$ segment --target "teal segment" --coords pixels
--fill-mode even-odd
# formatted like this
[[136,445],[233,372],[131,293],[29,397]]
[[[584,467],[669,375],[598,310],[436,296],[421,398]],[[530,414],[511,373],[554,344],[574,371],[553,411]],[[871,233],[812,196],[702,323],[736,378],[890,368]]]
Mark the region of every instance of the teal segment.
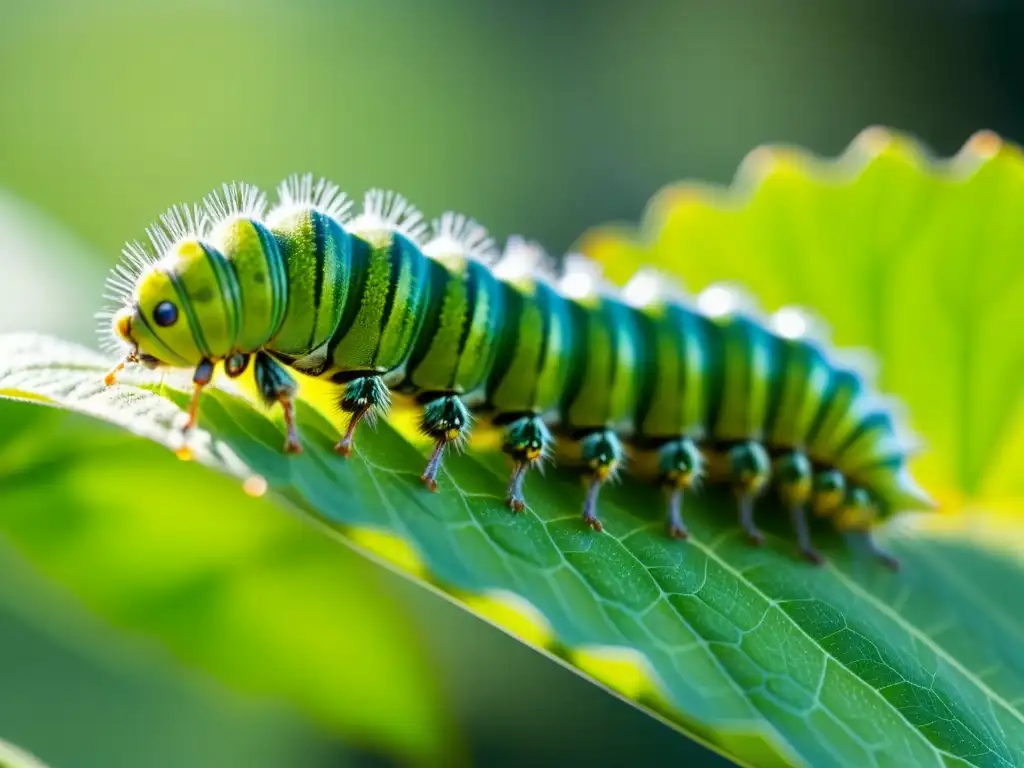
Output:
[[426,304],[426,316],[410,355],[403,389],[413,392],[451,392],[459,394],[473,393],[483,389],[488,374],[492,371],[500,344],[501,330],[504,318],[504,298],[502,285],[486,266],[472,259],[466,259],[453,267],[429,258],[430,268],[429,298]]
[[820,345],[809,339],[780,339],[776,343],[776,353],[778,360],[778,368],[766,434],[767,441],[773,445],[797,448],[802,448],[806,445],[817,416],[822,410],[831,387],[832,369]]
[[388,250],[390,266],[390,280],[381,317],[379,340],[373,355],[372,365],[377,370],[389,371],[396,368],[406,360],[424,322],[427,297],[429,292],[429,267],[428,260],[414,243],[401,234],[395,234]]
[[716,374],[721,372],[713,366],[708,335],[716,331],[705,317],[687,308],[673,304],[660,304],[637,312],[637,325],[642,364],[639,371],[635,423],[637,442],[654,442],[684,436],[699,440],[705,436],[705,422],[716,387]]
[[[332,336],[341,318],[351,277],[352,237],[332,218],[313,208],[297,210],[275,222],[271,229],[277,241],[286,276],[286,306],[283,320],[268,348],[294,359],[303,359],[319,349],[319,359],[305,362],[301,368],[317,369],[326,366],[326,349],[320,350]],[[274,257],[271,249],[267,258]]]
[[807,448],[811,458],[822,463],[833,464],[846,437],[850,434],[855,426],[856,415],[860,408],[867,391],[864,381],[856,371],[841,369],[833,372],[829,388],[823,400],[810,431]]
[[467,264],[466,281],[468,297],[467,320],[460,343],[458,365],[452,380],[454,391],[471,393],[483,388],[488,373],[494,367],[500,333],[505,315],[504,296],[500,283],[486,266],[475,260],[469,260]]
[[569,305],[574,329],[575,348],[570,356],[570,376],[560,409],[561,424],[571,431],[606,428],[627,432],[632,426],[638,389],[638,353],[642,344],[635,310],[611,297],[598,297],[591,302],[571,301]]
[[883,463],[906,458],[909,448],[898,436],[893,415],[883,410],[876,410],[867,413],[837,451],[836,464],[839,468],[848,473]]
[[502,281],[504,321],[498,331],[498,346],[494,363],[488,376],[486,387],[486,402],[497,414],[543,414],[556,408],[560,401],[572,362],[573,328],[568,302],[546,283],[536,282],[527,286],[518,286]]
[[714,325],[722,370],[721,396],[711,435],[714,440],[725,443],[746,440],[759,441],[763,440],[774,376],[773,335],[760,323],[743,315],[733,315],[716,319]]

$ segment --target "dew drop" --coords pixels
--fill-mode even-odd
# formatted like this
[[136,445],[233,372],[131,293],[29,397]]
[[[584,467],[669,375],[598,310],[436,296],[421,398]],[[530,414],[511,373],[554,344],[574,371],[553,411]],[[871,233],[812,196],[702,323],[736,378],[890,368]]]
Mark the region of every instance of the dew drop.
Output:
[[266,480],[262,475],[254,474],[246,478],[242,484],[242,488],[245,493],[252,497],[260,497],[264,495],[268,488],[268,484]]

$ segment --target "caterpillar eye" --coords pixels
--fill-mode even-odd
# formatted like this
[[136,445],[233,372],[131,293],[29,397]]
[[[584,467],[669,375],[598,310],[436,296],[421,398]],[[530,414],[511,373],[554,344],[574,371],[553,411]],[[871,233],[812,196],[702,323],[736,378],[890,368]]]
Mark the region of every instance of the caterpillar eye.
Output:
[[155,322],[158,326],[165,327],[173,325],[176,321],[178,317],[178,309],[171,301],[162,301],[156,305],[153,311],[153,317]]

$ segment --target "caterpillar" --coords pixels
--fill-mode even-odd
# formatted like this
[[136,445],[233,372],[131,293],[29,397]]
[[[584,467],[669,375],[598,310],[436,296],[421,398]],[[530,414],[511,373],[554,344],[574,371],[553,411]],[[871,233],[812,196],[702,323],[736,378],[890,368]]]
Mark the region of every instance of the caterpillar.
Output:
[[771,488],[789,513],[800,553],[813,564],[824,562],[809,533],[809,514],[829,518],[839,530],[863,539],[872,554],[894,569],[899,563],[870,537],[874,523],[896,511],[931,508],[932,502],[911,476],[906,463],[916,446],[903,428],[895,404],[876,393],[865,371],[830,348],[804,311],[786,307],[765,318],[728,285],[713,285],[693,299],[656,272],[642,270],[620,290],[604,283],[596,264],[572,254],[557,268],[537,244],[513,236],[501,253],[485,229],[471,218],[449,212],[429,224],[403,196],[371,190],[358,211],[333,182],[295,174],[278,186],[278,201],[268,212],[266,196],[252,185],[229,183],[196,205],[172,207],[147,229],[148,245],[132,241],[109,279],[107,296],[114,304],[100,316],[104,333],[123,356],[106,378],[108,386],[127,364],[192,369],[194,388],[184,429],[196,426],[201,393],[220,364],[228,377],[238,377],[251,365],[263,404],[283,408],[287,452],[302,451],[293,411],[298,386],[289,369],[338,384],[340,407],[350,418],[335,450],[350,455],[358,426],[388,412],[391,391],[412,396],[423,407],[420,428],[434,443],[421,479],[433,491],[447,450],[463,446],[476,414],[503,430],[503,450],[512,460],[506,503],[515,512],[523,511],[528,471],[555,456],[580,467],[586,484],[581,519],[599,533],[598,493],[628,462],[631,469],[665,489],[668,535],[686,539],[683,500],[705,481],[725,484],[734,494],[739,525],[752,545],[764,541],[755,521],[755,503]]

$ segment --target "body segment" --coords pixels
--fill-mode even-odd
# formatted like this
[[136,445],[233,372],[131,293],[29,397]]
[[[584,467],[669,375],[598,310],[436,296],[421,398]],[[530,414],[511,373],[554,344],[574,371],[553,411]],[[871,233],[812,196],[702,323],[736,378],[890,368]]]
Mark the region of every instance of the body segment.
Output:
[[236,350],[249,354],[261,348],[276,334],[284,319],[287,295],[287,276],[285,264],[277,240],[260,220],[244,216],[235,216],[222,222],[210,236],[210,243],[229,261],[238,286],[240,312],[238,333],[235,343]]

